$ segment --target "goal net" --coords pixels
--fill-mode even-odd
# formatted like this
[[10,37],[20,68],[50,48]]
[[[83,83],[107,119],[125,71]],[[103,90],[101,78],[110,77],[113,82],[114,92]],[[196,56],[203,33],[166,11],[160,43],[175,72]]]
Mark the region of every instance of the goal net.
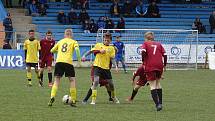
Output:
[[162,42],[160,43],[164,46],[168,58],[167,63],[167,69],[172,70],[196,70],[197,68],[197,60],[198,38],[198,31],[196,30],[187,30],[167,29],[102,29],[98,31],[96,41],[98,42],[102,42],[103,40],[103,36],[108,30],[112,35],[112,42],[114,42],[116,38],[116,36],[120,36],[120,40],[124,43],[125,47],[124,48],[125,53],[124,54],[124,59],[127,69],[133,70],[134,69],[135,69],[142,64],[141,58],[141,46],[144,41],[144,33],[148,31],[150,31],[154,32],[155,36],[155,41]]

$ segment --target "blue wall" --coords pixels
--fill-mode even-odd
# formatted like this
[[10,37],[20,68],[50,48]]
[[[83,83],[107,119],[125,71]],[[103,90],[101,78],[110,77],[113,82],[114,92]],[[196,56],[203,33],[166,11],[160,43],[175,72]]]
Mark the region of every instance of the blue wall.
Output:
[[0,1],[0,21],[4,21],[3,20],[6,16],[7,13],[3,5],[1,0]]

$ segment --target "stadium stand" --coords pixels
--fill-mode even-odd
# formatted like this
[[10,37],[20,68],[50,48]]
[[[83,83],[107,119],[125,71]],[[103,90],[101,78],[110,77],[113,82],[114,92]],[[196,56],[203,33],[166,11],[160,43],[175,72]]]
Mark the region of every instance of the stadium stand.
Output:
[[[166,29],[188,29],[186,30],[192,29],[192,24],[193,22],[197,16],[201,18],[202,23],[206,26],[207,30],[208,33],[209,29],[209,25],[208,20],[209,16],[212,11],[213,7],[215,4],[211,3],[205,2],[201,4],[170,4],[172,3],[166,1],[167,4],[158,4],[159,8],[160,8],[161,18],[135,18],[131,17],[129,18],[125,18],[126,23],[125,28],[129,29],[142,28]],[[59,11],[62,10],[67,14],[70,10],[71,8],[69,3],[64,2],[58,3],[60,2],[50,2],[48,3],[49,7],[47,10],[47,16],[45,17],[33,17],[32,19],[32,23],[37,25],[37,31],[43,36],[46,31],[48,30],[52,30],[57,40],[61,38],[63,34],[64,29],[68,28],[72,28],[74,33],[75,33],[75,39],[85,42],[89,43],[93,43],[97,34],[93,33],[90,34],[86,34],[83,32],[82,25],[63,25],[57,22],[57,17],[56,17]],[[90,3],[89,9],[86,11],[88,12],[90,17],[97,21],[100,16],[110,16],[109,11],[109,10],[111,3],[99,3],[95,1],[97,0],[91,0]],[[200,34],[199,37],[200,42],[213,42],[214,40],[213,39],[215,36],[214,34]],[[110,18],[114,21],[114,22],[116,26],[116,23],[119,18]],[[79,14],[80,10],[74,10]]]

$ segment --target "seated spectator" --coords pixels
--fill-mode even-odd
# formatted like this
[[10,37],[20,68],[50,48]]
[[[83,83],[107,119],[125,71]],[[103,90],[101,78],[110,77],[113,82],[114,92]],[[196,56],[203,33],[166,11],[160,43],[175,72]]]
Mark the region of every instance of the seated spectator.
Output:
[[46,10],[46,8],[44,4],[41,4],[39,10],[38,11],[40,15],[40,16],[44,16],[47,15]]
[[65,16],[64,11],[60,11],[57,16],[57,19],[59,23],[66,24],[66,14]]
[[100,17],[98,21],[97,22],[97,28],[100,29],[105,29],[106,24],[104,20],[104,17]]
[[91,19],[90,24],[90,32],[92,33],[96,33],[98,29],[96,24],[94,23],[94,19]]
[[36,0],[33,0],[31,4],[29,5],[30,13],[31,16],[39,16],[38,10],[36,2]]
[[152,2],[151,5],[150,3],[147,9],[146,17],[153,18],[160,18],[159,9],[157,5],[156,6],[156,2]]
[[105,28],[108,29],[114,29],[114,22],[108,17],[106,17],[106,24]]
[[88,0],[80,0],[80,3],[81,9],[88,9],[89,5],[88,7]]
[[79,19],[81,24],[82,24],[86,21],[84,20],[89,20],[90,18],[86,10],[84,9],[83,8],[79,15]]
[[77,14],[74,9],[70,9],[72,10],[68,13],[68,18],[69,24],[77,24],[78,17]]
[[3,20],[3,24],[5,33],[5,38],[7,41],[8,42],[12,39],[13,31],[13,27],[11,18],[10,13],[8,13],[6,18]]
[[123,6],[121,12],[123,15],[123,16],[127,17],[131,16],[131,5],[129,0],[126,0],[126,1]]
[[85,20],[84,25],[83,23],[83,27],[84,33],[90,33],[90,24],[88,20]]
[[147,12],[147,8],[144,6],[143,2],[139,2],[141,3],[137,6],[135,10],[136,10],[137,16],[138,17],[144,17],[145,16]]
[[117,16],[117,18],[120,14],[120,7],[116,1],[114,1],[110,8],[110,12],[111,16]]
[[[117,23],[116,29],[121,29],[125,29],[125,22],[122,16]],[[120,32],[121,31],[117,30],[116,32]]]
[[200,20],[201,19],[197,17],[194,22],[192,26],[192,29],[197,30],[198,30],[199,33],[206,33],[206,31],[205,27]]
[[3,49],[12,49],[12,48],[8,41],[5,39],[3,45]]
[[215,12],[214,10],[212,14],[211,14],[209,18],[210,28],[210,34],[212,34],[214,29],[215,29]]

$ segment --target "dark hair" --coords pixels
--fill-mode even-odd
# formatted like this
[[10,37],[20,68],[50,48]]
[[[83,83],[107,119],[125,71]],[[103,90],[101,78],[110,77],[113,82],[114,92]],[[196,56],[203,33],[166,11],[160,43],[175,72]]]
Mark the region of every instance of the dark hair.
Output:
[[29,29],[29,34],[31,32],[35,32],[35,31],[31,29],[30,31]]
[[52,33],[49,29],[46,33],[46,36],[48,34],[52,34]]

